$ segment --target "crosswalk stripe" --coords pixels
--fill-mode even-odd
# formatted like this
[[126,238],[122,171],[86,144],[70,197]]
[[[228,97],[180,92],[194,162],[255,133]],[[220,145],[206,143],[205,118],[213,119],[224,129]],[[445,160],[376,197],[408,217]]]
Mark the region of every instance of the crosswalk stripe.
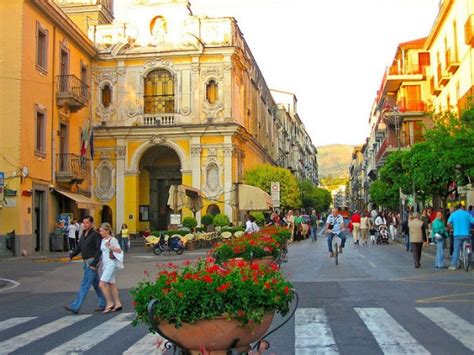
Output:
[[391,354],[395,355],[404,354],[431,354],[421,345],[398,323],[382,308],[354,308],[355,311],[359,316],[373,335],[379,346],[385,355]]
[[78,322],[90,317],[90,315],[79,315],[75,316],[66,316],[61,318],[57,320],[46,324],[32,330],[26,332],[0,343],[0,354],[7,354],[27,345],[31,343],[71,325]]
[[18,317],[16,318],[11,318],[0,322],[0,331],[3,331],[10,328],[21,324],[37,318],[38,317]]
[[432,308],[415,308],[420,312],[452,336],[461,342],[465,346],[474,352],[474,326],[460,317],[444,308],[445,307],[434,307]]
[[334,339],[332,331],[328,323],[324,309],[314,308],[306,308],[304,309],[297,309],[295,316],[295,354],[298,355],[325,354],[339,354],[338,349]]
[[143,355],[162,355],[163,353],[165,340],[158,334],[148,334],[142,338],[137,342],[127,349],[122,355],[134,355],[138,354]]
[[92,347],[105,340],[115,333],[131,323],[131,316],[135,313],[123,313],[97,326],[67,342],[57,347],[46,353],[52,355],[77,353],[81,353],[91,349]]

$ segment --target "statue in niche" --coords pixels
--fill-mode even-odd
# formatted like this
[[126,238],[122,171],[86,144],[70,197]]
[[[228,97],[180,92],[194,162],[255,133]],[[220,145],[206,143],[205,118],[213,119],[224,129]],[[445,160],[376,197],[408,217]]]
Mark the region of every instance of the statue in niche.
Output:
[[167,33],[167,23],[166,19],[162,16],[158,15],[151,20],[150,25],[150,32],[153,38],[155,39],[156,43],[162,43],[166,41]]

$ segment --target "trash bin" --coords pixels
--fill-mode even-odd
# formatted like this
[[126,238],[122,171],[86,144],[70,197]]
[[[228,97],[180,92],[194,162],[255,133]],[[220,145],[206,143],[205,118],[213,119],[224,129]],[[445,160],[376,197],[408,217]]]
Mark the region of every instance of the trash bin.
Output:
[[56,228],[55,232],[50,234],[50,251],[63,251],[64,249],[63,232],[61,228]]
[[6,248],[11,251],[12,251],[13,255],[15,255],[15,242],[16,244],[15,235],[15,230],[11,231],[13,232],[7,233],[6,244]]

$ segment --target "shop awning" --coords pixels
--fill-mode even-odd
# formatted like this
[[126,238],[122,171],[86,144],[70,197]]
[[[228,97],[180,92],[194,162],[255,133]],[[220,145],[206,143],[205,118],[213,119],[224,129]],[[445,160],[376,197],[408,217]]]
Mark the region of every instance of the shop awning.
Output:
[[273,202],[271,196],[267,193],[259,188],[250,185],[242,184],[238,184],[238,204],[239,210],[251,211],[262,210],[268,210],[273,208]]
[[186,207],[195,212],[199,211],[202,207],[202,202],[201,191],[196,188],[180,184],[182,185],[171,185],[169,192],[169,197],[167,203],[170,208],[175,211],[179,211]]
[[60,190],[54,190],[66,197],[76,202],[78,208],[81,209],[92,209],[97,208],[103,206],[103,204],[99,202],[93,200],[83,195],[70,192],[68,192]]

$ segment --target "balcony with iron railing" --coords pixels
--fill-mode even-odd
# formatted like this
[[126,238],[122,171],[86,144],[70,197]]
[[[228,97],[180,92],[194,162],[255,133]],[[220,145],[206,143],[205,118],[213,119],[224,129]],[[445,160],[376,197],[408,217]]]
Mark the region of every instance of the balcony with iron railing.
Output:
[[404,113],[414,112],[415,113],[422,113],[426,111],[426,105],[424,101],[418,100],[402,99],[404,100],[400,100],[397,104],[399,111],[399,112]]
[[89,175],[90,170],[90,166],[89,159],[70,153],[61,153],[56,155],[56,174],[55,172],[56,181],[62,183],[82,183]]
[[57,75],[57,86],[56,97],[57,105],[61,107],[67,106],[73,112],[77,111],[81,109],[86,106],[89,100],[89,86],[74,75],[71,74],[67,75]]
[[446,50],[445,54],[446,68],[448,72],[453,73],[459,68],[460,64],[460,62],[458,57],[458,53],[456,48],[452,49],[453,48],[450,48]]

